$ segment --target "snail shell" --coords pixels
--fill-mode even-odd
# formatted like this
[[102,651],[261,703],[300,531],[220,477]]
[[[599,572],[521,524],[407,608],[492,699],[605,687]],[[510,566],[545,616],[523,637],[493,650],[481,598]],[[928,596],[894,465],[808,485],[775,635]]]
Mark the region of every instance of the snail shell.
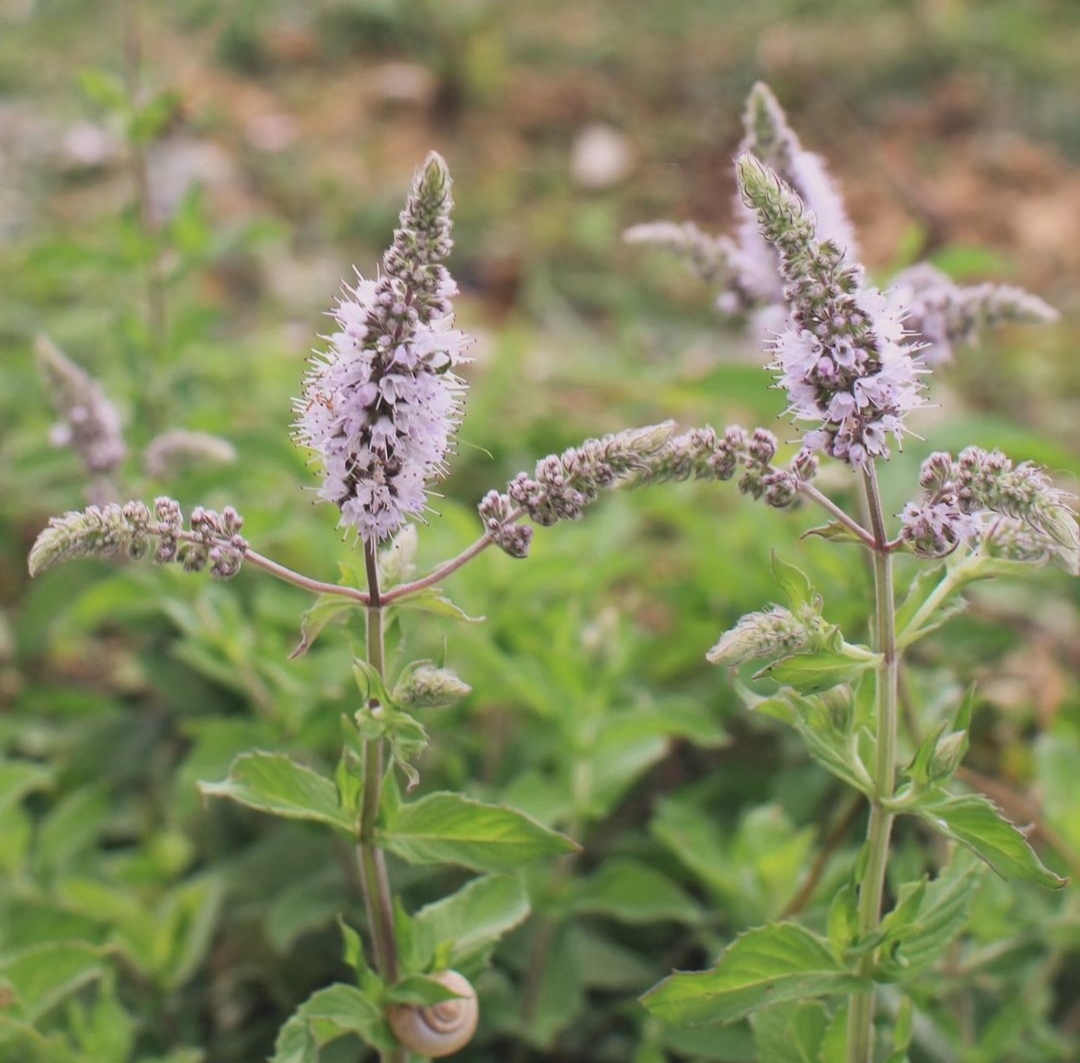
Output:
[[445,970],[430,977],[459,996],[425,1007],[402,1005],[389,1008],[387,1014],[389,1026],[400,1043],[411,1052],[430,1058],[441,1058],[457,1052],[472,1039],[478,1023],[478,1004],[475,991],[470,982],[457,971]]

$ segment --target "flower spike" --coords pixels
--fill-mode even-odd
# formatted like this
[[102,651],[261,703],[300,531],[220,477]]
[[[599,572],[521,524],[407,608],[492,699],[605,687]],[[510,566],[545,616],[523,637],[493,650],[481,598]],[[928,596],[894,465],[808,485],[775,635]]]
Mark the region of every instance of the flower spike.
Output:
[[354,528],[367,544],[389,539],[409,518],[425,512],[428,483],[445,472],[445,463],[459,419],[465,382],[452,371],[464,361],[469,339],[454,326],[450,299],[458,290],[442,263],[450,252],[451,181],[443,159],[433,152],[416,176],[392,244],[383,257],[381,276],[372,281],[359,276],[331,312],[339,328],[329,338],[330,350],[313,358],[304,380],[303,393],[295,405],[295,441],[311,450],[325,472],[317,496],[339,507],[341,526]]

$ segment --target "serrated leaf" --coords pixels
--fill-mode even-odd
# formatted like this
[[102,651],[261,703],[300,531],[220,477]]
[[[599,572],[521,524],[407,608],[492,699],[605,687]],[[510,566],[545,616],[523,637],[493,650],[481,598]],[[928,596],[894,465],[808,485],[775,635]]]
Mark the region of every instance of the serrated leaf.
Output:
[[786,922],[749,931],[741,936],[725,951],[714,969],[702,972],[677,972],[644,995],[642,1002],[649,1011],[665,1021],[677,1025],[698,1026],[730,1022],[746,1017],[761,1007],[786,1001],[864,990],[869,984],[845,968],[832,954],[826,942],[797,924]]
[[313,605],[301,615],[301,639],[289,656],[290,661],[305,655],[325,628],[331,623],[343,621],[351,611],[363,609],[365,605],[355,600],[332,594],[323,594],[318,597]]
[[318,1048],[351,1032],[373,1048],[388,1050],[395,1044],[385,1025],[381,1008],[361,990],[353,986],[337,983],[316,992],[303,1003],[280,1031],[271,1063],[318,1063]]
[[772,566],[774,577],[789,605],[790,611],[799,617],[806,608],[821,604],[808,576],[795,566],[782,560],[774,553],[772,557]]
[[494,942],[526,919],[530,909],[527,891],[519,878],[508,875],[488,875],[471,881],[456,893],[422,908],[413,916],[413,936],[416,966],[423,968],[430,965],[437,949],[449,943],[448,967],[459,968],[465,966],[485,953]]
[[199,790],[205,796],[224,797],[251,808],[286,818],[308,820],[322,823],[353,836],[356,829],[355,817],[340,806],[337,788],[333,782],[282,754],[261,752],[244,753],[234,759],[226,779],[218,783],[199,782]]
[[413,803],[401,805],[388,819],[378,835],[378,842],[408,862],[416,864],[456,864],[481,871],[511,871],[530,859],[574,851],[577,844],[564,835],[546,828],[522,813],[503,806],[487,805],[458,794],[446,792],[433,794]]
[[852,730],[853,720],[851,711],[840,713],[819,696],[803,696],[789,689],[773,697],[754,701],[753,708],[791,725],[802,737],[811,755],[829,771],[853,788],[869,796],[873,793],[873,782],[865,764],[874,762],[871,757],[868,762],[866,754],[872,752],[872,739],[860,730]]
[[932,882],[902,888],[900,899],[894,908],[882,921],[881,928],[884,959],[880,967],[887,976],[898,979],[913,975],[930,966],[966,926],[979,889],[985,865],[975,860],[963,850],[958,850],[950,866]]
[[596,873],[578,882],[571,901],[572,910],[578,913],[601,915],[631,924],[648,924],[663,920],[693,924],[704,916],[701,907],[693,898],[661,872],[645,864],[629,859],[608,860]]
[[1003,878],[1029,881],[1050,888],[1063,888],[1068,882],[1044,866],[1019,830],[1001,815],[991,801],[981,795],[954,795],[936,786],[898,805],[897,811],[917,815],[938,832],[968,847]]
[[844,654],[820,649],[812,653],[792,655],[781,659],[765,667],[754,675],[755,679],[767,677],[783,685],[790,686],[801,693],[814,693],[853,680],[875,662],[854,659]]

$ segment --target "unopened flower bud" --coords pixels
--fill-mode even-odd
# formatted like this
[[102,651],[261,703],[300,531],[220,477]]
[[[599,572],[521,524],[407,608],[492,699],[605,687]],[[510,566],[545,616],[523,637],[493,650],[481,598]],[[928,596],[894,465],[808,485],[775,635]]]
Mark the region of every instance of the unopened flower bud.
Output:
[[458,677],[456,673],[449,669],[437,667],[429,663],[421,663],[409,670],[398,683],[393,692],[393,700],[406,709],[443,708],[451,706],[472,692],[472,688]]

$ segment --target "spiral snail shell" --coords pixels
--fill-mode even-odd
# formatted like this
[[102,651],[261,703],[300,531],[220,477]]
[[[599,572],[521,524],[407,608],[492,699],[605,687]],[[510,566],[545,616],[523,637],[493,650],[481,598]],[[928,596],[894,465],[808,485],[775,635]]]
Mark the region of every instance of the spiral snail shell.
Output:
[[410,1005],[398,1005],[387,1010],[387,1022],[400,1043],[411,1052],[430,1058],[441,1058],[457,1052],[473,1038],[478,1020],[478,1004],[475,991],[470,982],[457,971],[445,970],[430,977],[459,996],[425,1007]]

